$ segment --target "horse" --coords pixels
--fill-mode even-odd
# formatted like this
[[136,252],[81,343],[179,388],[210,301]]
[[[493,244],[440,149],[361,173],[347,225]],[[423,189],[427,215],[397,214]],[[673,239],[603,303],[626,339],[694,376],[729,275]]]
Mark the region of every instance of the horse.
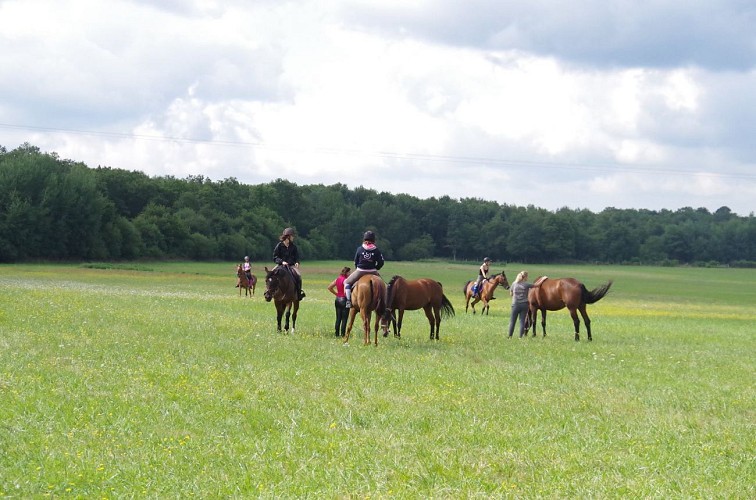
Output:
[[370,336],[372,312],[376,311],[375,323],[374,328],[375,344],[376,348],[378,344],[378,327],[380,321],[385,337],[388,333],[388,323],[380,320],[385,315],[386,305],[386,285],[378,275],[372,274],[365,274],[352,286],[351,299],[351,306],[349,318],[344,344],[348,343],[350,335],[357,312],[359,311],[362,320],[364,332],[364,345],[370,345]]
[[[425,278],[409,280],[397,275],[392,277],[387,286],[387,304],[383,322],[392,322],[395,337],[399,338],[401,330],[404,311],[423,309],[430,325],[430,340],[439,340],[439,330],[442,317],[454,316],[454,309],[448,298],[444,295],[441,283],[431,279]],[[394,313],[398,309],[398,321]],[[383,335],[388,336],[388,328]]]
[[612,280],[588,292],[584,284],[573,278],[567,278],[551,279],[547,277],[540,277],[534,282],[534,286],[528,291],[529,308],[526,329],[533,325],[533,337],[537,335],[536,326],[539,309],[542,315],[541,323],[544,337],[546,336],[546,312],[560,310],[567,307],[574,322],[575,334],[575,342],[580,340],[579,334],[580,322],[577,311],[579,311],[586,326],[588,341],[592,341],[591,328],[591,321],[587,313],[586,305],[595,303],[604,297],[608,292],[612,284]]
[[481,289],[479,294],[473,300],[471,305],[470,301],[473,295],[472,291],[475,281],[468,281],[463,288],[463,293],[465,294],[466,302],[465,312],[468,312],[468,306],[472,305],[473,314],[476,314],[475,305],[480,301],[484,302],[481,311],[481,316],[484,312],[487,316],[489,312],[489,303],[493,298],[494,291],[498,285],[502,285],[505,289],[509,289],[510,284],[503,270],[501,273],[481,282]]
[[294,333],[299,303],[295,279],[290,271],[284,266],[277,266],[270,270],[265,266],[266,277],[265,280],[266,289],[264,293],[264,297],[267,302],[274,301],[277,313],[277,331],[282,331],[281,324],[285,312],[285,321],[284,330],[289,331],[290,321],[291,316],[291,332]]
[[242,270],[242,266],[240,263],[237,267],[237,286],[239,289],[240,298],[242,289],[246,290],[245,291],[245,296],[249,295],[250,299],[254,295],[257,279],[255,275],[251,273],[251,279],[248,279],[245,272]]

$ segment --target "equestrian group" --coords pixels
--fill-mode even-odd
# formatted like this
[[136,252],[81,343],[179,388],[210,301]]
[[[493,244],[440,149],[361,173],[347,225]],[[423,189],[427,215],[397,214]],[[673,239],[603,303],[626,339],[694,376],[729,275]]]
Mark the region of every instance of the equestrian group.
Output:
[[466,300],[466,313],[470,305],[474,315],[477,302],[483,302],[481,313],[488,313],[490,301],[495,300],[494,293],[499,284],[510,291],[512,302],[508,333],[508,338],[512,338],[515,324],[519,319],[519,337],[524,338],[531,326],[535,337],[537,318],[540,310],[543,336],[546,337],[546,312],[567,308],[573,321],[576,342],[580,339],[580,324],[579,311],[585,324],[588,340],[592,341],[591,321],[587,313],[586,305],[596,303],[607,294],[612,284],[612,280],[590,291],[583,284],[574,278],[551,279],[546,276],[538,277],[532,284],[527,282],[528,274],[525,270],[520,272],[511,286],[503,271],[499,274],[489,276],[490,258],[486,257],[480,267],[477,281],[468,281],[463,290]]
[[[377,347],[379,326],[385,338],[393,326],[394,337],[400,337],[404,311],[423,309],[430,325],[430,340],[438,340],[441,318],[454,316],[454,308],[444,293],[441,283],[430,278],[410,279],[395,275],[386,284],[378,271],[384,266],[384,255],[376,245],[376,235],[368,229],[363,235],[362,242],[355,252],[353,272],[349,267],[344,267],[338,277],[328,286],[328,290],[336,296],[335,307],[336,312],[335,335],[344,337],[344,344],[348,342],[357,313],[361,318],[365,344],[371,344],[371,329]],[[552,279],[544,276],[531,283],[527,282],[528,273],[522,270],[511,285],[504,272],[490,274],[491,258],[485,257],[476,280],[468,281],[463,288],[466,313],[470,307],[476,315],[476,305],[482,302],[481,315],[488,315],[491,301],[495,299],[494,292],[500,285],[511,294],[512,301],[508,338],[512,338],[515,324],[519,319],[521,339],[532,326],[535,337],[537,317],[540,310],[543,336],[546,337],[546,312],[567,308],[573,320],[575,331],[575,340],[579,340],[580,319],[576,313],[580,312],[586,327],[588,340],[592,340],[590,319],[585,306],[596,302],[608,293],[611,281],[591,291],[574,278]],[[285,228],[274,250],[275,267],[266,270],[264,300],[275,302],[278,331],[294,331],[300,302],[305,298],[299,267],[299,253],[294,241],[296,232],[291,228]],[[238,271],[240,289],[250,287],[253,295],[256,279],[240,265]]]
[[[354,272],[347,267],[343,268],[340,276],[329,285],[328,290],[336,296],[336,312],[335,335],[344,337],[344,344],[348,342],[357,313],[361,317],[365,344],[370,344],[371,328],[374,333],[374,344],[378,345],[378,327],[382,329],[384,337],[388,336],[390,326],[393,326],[394,336],[400,337],[404,311],[423,309],[430,324],[430,338],[438,341],[441,318],[455,314],[453,306],[444,294],[441,283],[428,278],[409,280],[396,275],[386,284],[378,271],[384,266],[384,256],[376,244],[376,237],[373,231],[366,231],[354,257]],[[290,227],[283,231],[280,242],[274,251],[274,260],[277,265],[272,269],[265,268],[266,282],[265,300],[275,302],[277,313],[277,329],[282,330],[294,331],[299,303],[305,296],[301,286],[298,252],[293,242],[295,233]]]

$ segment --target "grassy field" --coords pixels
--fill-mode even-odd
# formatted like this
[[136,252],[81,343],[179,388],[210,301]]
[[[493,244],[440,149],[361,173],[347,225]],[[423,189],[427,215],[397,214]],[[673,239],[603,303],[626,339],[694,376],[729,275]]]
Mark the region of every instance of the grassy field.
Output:
[[[380,338],[379,347],[363,346],[358,329],[348,347],[333,335],[333,298],[325,289],[345,262],[311,262],[304,265],[305,298],[294,335],[276,333],[274,306],[263,301],[261,285],[253,299],[238,296],[233,263],[156,263],[105,265],[0,265],[0,497],[66,497],[99,498],[145,497],[484,498],[535,497],[754,498],[756,477],[756,270],[590,266],[527,266],[530,276],[575,276],[591,289],[613,278],[610,295],[590,308],[594,341],[574,341],[571,321],[566,311],[549,313],[548,337],[506,340],[509,294],[499,288],[489,316],[465,314],[462,286],[477,273],[477,263],[387,263],[383,276],[434,277],[442,283],[458,314],[442,322],[440,342],[428,341],[428,325],[422,312],[406,313],[402,339]],[[511,281],[523,266],[510,263],[505,270]]]

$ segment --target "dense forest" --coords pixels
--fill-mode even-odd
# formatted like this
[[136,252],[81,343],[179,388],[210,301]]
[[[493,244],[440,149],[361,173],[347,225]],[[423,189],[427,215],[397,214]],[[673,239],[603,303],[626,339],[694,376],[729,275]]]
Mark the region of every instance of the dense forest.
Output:
[[740,217],[725,206],[712,213],[702,207],[660,211],[608,208],[598,213],[569,209],[550,211],[533,206],[521,207],[474,198],[454,199],[446,196],[427,199],[341,185],[297,185],[284,179],[261,185],[245,185],[232,178],[215,182],[200,175],[186,178],[150,177],[141,172],[105,167],[91,168],[79,162],[61,159],[54,153],[44,153],[27,143],[11,151],[0,146],[0,263],[40,260],[119,260],[152,259],[237,260],[248,254],[254,261],[270,262],[273,248],[284,226],[296,228],[302,260],[351,259],[365,229],[373,229],[387,258],[394,260],[444,259],[479,261],[486,255],[499,262],[514,261],[528,263],[587,262],[669,265],[674,264],[756,266],[756,217]]

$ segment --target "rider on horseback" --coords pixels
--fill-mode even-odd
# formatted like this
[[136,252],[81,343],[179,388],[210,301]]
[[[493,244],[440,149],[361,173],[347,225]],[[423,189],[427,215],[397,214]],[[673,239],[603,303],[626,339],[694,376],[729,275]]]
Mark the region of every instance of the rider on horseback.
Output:
[[276,264],[283,267],[289,271],[294,279],[297,288],[298,300],[302,300],[306,295],[302,290],[302,281],[299,269],[299,256],[298,249],[294,243],[295,231],[291,228],[285,228],[279,239],[281,239],[274,249],[273,255],[273,259]]
[[246,276],[249,282],[251,282],[252,278],[251,265],[249,256],[245,256],[244,258],[244,262],[242,265],[242,269]]
[[355,269],[344,282],[345,288],[345,293],[347,298],[346,307],[351,308],[351,287],[363,274],[379,274],[378,271],[384,266],[384,258],[381,251],[375,246],[375,234],[368,230],[363,234],[363,243],[357,248],[354,259]]
[[480,295],[482,288],[482,282],[489,279],[489,268],[491,260],[489,257],[485,257],[482,264],[479,269],[479,273],[473,289],[473,297],[480,299]]

